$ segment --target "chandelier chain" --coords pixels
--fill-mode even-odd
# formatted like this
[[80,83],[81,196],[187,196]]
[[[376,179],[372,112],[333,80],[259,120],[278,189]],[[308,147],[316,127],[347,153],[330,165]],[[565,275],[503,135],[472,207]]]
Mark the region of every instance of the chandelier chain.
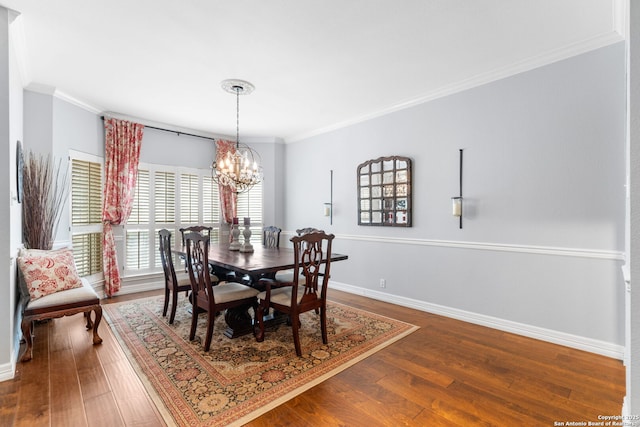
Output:
[[227,151],[226,154],[216,153],[216,158],[212,165],[212,180],[221,186],[230,188],[236,193],[241,193],[249,190],[255,185],[261,182],[263,178],[262,167],[260,164],[260,154],[245,144],[240,144],[239,133],[239,117],[240,113],[239,104],[239,95],[250,94],[254,88],[252,84],[246,81],[229,79],[222,82],[222,88],[227,92],[236,94],[236,142],[235,149]]
[[238,148],[239,144],[239,98],[241,87],[237,86],[233,86],[236,92],[236,110],[237,114],[236,127],[236,145]]

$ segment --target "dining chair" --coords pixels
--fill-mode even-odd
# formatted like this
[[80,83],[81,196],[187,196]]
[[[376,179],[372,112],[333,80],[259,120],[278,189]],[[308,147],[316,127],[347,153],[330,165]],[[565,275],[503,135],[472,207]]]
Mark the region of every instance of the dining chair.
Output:
[[308,311],[319,310],[322,339],[323,343],[327,344],[326,305],[327,291],[330,268],[331,248],[334,235],[321,232],[314,232],[291,238],[294,248],[294,266],[293,282],[284,287],[273,280],[265,278],[259,281],[265,286],[265,290],[257,295],[259,303],[256,315],[257,327],[254,332],[257,342],[264,341],[265,326],[263,317],[266,310],[272,308],[281,313],[288,314],[291,322],[296,353],[299,357],[302,355],[299,335],[300,323],[300,314]]
[[[289,283],[293,281],[293,273],[294,275],[293,269],[289,269],[285,270],[282,270],[275,273],[275,280],[282,283]],[[297,235],[300,236],[311,233],[316,232],[323,232],[325,231],[312,227],[301,228],[296,230]],[[304,278],[301,279],[304,280]]]
[[178,293],[184,291],[186,296],[191,289],[191,283],[188,274],[184,271],[176,272],[174,267],[172,250],[171,245],[171,232],[165,228],[158,231],[159,237],[159,247],[161,260],[165,278],[165,294],[163,312],[163,316],[166,316],[170,297],[172,302],[171,310],[169,320],[169,324],[173,324],[175,317],[177,303]]
[[186,243],[185,238],[185,234],[191,232],[196,232],[202,235],[210,238],[211,236],[212,227],[203,226],[197,225],[199,226],[193,226],[182,228],[179,229],[182,239],[182,243],[183,247],[184,247]]
[[[211,236],[212,227],[203,226],[197,225],[198,226],[193,226],[181,228],[179,230],[181,234],[182,242],[182,247],[184,248],[186,243],[185,240],[185,234],[191,232],[195,232],[210,238]],[[185,272],[187,272],[187,267],[185,257],[181,256],[182,261],[184,262]],[[210,273],[214,274],[213,268],[210,265]],[[215,283],[219,280],[216,278],[212,278]]]
[[209,270],[209,261],[208,257],[210,238],[195,232],[185,234],[187,267],[190,279],[192,293],[191,300],[193,305],[192,314],[192,320],[189,339],[194,340],[197,326],[198,314],[203,311],[207,311],[207,328],[204,346],[204,351],[209,351],[211,343],[216,314],[230,308],[245,306],[252,306],[256,313],[258,290],[242,284],[233,282],[222,282],[217,286],[212,286]]
[[279,247],[281,228],[274,226],[267,226],[263,228],[263,247]]
[[312,227],[304,227],[306,228],[301,228],[296,230],[296,232],[298,236],[302,236],[302,235],[314,232],[323,232],[325,231]]

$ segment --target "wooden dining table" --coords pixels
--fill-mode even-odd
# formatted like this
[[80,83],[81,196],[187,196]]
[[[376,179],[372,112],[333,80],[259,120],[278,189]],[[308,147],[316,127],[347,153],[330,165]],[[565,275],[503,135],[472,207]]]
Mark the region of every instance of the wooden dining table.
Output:
[[[209,249],[208,260],[214,271],[220,277],[220,281],[225,281],[228,272],[234,272],[237,281],[246,276],[250,278],[247,285],[260,288],[259,279],[265,277],[274,277],[277,271],[286,270],[294,268],[294,248],[270,248],[254,244],[254,252],[243,252],[229,250],[229,244],[218,244],[212,243]],[[253,332],[253,320],[248,311],[248,306],[240,309],[228,309],[225,317],[228,327],[224,335],[233,338]],[[332,253],[330,258],[332,262],[347,260],[348,256],[344,254]],[[186,257],[186,248],[181,247],[173,249],[175,253]],[[271,315],[269,319],[273,324],[279,321]]]

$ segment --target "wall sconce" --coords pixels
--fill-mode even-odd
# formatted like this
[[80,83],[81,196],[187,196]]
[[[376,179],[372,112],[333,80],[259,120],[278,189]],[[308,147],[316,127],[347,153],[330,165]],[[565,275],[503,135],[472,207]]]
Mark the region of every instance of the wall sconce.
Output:
[[463,201],[462,192],[462,176],[463,154],[463,149],[459,149],[459,196],[451,198],[452,202],[452,215],[459,218],[459,228],[462,229],[462,199]]
[[333,170],[330,170],[330,201],[324,203],[324,216],[328,216],[330,219],[330,225],[332,225],[333,213]]
[[325,203],[324,204],[324,215],[325,217],[329,217],[331,214],[331,203],[327,203],[329,202]]
[[462,197],[453,197],[451,198],[452,202],[452,215],[455,217],[461,217],[462,215]]

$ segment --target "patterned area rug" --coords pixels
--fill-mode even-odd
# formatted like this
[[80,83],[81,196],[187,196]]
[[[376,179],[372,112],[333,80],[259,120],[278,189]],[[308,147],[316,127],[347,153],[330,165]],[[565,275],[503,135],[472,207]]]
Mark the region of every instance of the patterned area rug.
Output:
[[295,353],[291,328],[284,323],[266,332],[264,342],[257,343],[252,334],[230,339],[222,334],[226,326],[222,315],[216,319],[210,353],[201,351],[206,329],[206,314],[200,315],[195,341],[188,340],[191,319],[188,300],[181,294],[173,326],[161,315],[163,297],[155,297],[120,303],[103,305],[107,320],[153,399],[169,425],[210,426],[242,425],[416,330],[416,326],[333,302],[328,302],[328,345],[322,345],[318,315],[312,312],[301,315],[302,326],[300,331],[303,356],[299,358]]

